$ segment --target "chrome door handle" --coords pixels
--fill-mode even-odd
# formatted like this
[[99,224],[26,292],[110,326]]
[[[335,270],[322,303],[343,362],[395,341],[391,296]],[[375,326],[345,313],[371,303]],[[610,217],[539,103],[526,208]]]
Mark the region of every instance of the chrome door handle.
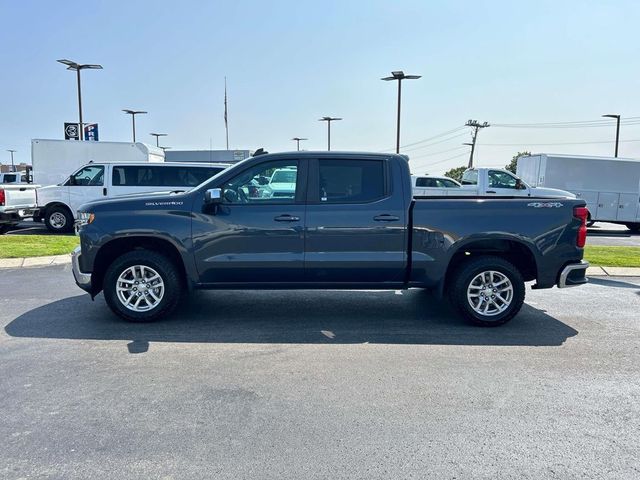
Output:
[[300,221],[300,218],[296,216],[292,216],[288,214],[284,214],[275,217],[274,220],[280,222],[295,222]]
[[486,190],[486,193],[490,193],[494,194],[497,192],[495,191],[488,190],[487,192]]
[[382,214],[373,217],[374,221],[380,221],[387,222],[398,221],[399,217],[388,214]]

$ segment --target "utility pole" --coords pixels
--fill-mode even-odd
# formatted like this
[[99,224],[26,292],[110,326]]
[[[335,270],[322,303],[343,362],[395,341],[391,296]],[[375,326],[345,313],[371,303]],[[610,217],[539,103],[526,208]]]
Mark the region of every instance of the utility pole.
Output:
[[468,168],[473,168],[473,159],[475,148],[478,132],[481,128],[485,128],[490,126],[488,122],[479,123],[477,120],[469,120],[465,125],[473,128],[472,139],[470,157],[469,159]]

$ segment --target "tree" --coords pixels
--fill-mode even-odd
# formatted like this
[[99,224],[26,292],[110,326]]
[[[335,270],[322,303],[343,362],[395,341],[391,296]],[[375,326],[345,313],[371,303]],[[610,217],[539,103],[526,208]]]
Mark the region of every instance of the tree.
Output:
[[453,168],[446,172],[445,171],[445,176],[453,179],[459,182],[461,181],[463,172],[469,167],[465,166],[461,166],[459,167]]
[[525,151],[523,152],[519,152],[514,156],[513,156],[511,161],[507,166],[506,164],[505,169],[515,174],[516,173],[517,161],[519,157],[532,155],[531,154],[531,152]]

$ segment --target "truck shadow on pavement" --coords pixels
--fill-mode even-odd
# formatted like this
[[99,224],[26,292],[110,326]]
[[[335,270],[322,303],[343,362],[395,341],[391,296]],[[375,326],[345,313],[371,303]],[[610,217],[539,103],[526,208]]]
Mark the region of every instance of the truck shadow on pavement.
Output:
[[360,343],[383,344],[457,345],[532,346],[558,346],[579,332],[564,323],[527,304],[509,324],[496,328],[480,328],[467,323],[456,315],[447,304],[420,290],[402,292],[386,291],[223,291],[196,292],[169,317],[154,323],[139,324],[124,322],[111,313],[100,295],[94,303],[85,295],[70,297],[44,305],[22,314],[6,326],[5,332],[12,337],[94,340],[130,340],[128,347],[131,353],[141,353],[147,350],[150,342],[320,344],[355,344]]

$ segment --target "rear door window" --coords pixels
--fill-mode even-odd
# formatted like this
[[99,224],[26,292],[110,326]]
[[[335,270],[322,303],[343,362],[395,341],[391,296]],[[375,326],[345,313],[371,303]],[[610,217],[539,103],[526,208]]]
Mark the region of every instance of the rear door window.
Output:
[[367,203],[383,198],[386,194],[385,162],[381,160],[355,160],[333,159],[322,159],[318,160],[319,168],[319,203]]
[[435,179],[431,178],[421,177],[417,179],[416,186],[419,187],[437,187]]

